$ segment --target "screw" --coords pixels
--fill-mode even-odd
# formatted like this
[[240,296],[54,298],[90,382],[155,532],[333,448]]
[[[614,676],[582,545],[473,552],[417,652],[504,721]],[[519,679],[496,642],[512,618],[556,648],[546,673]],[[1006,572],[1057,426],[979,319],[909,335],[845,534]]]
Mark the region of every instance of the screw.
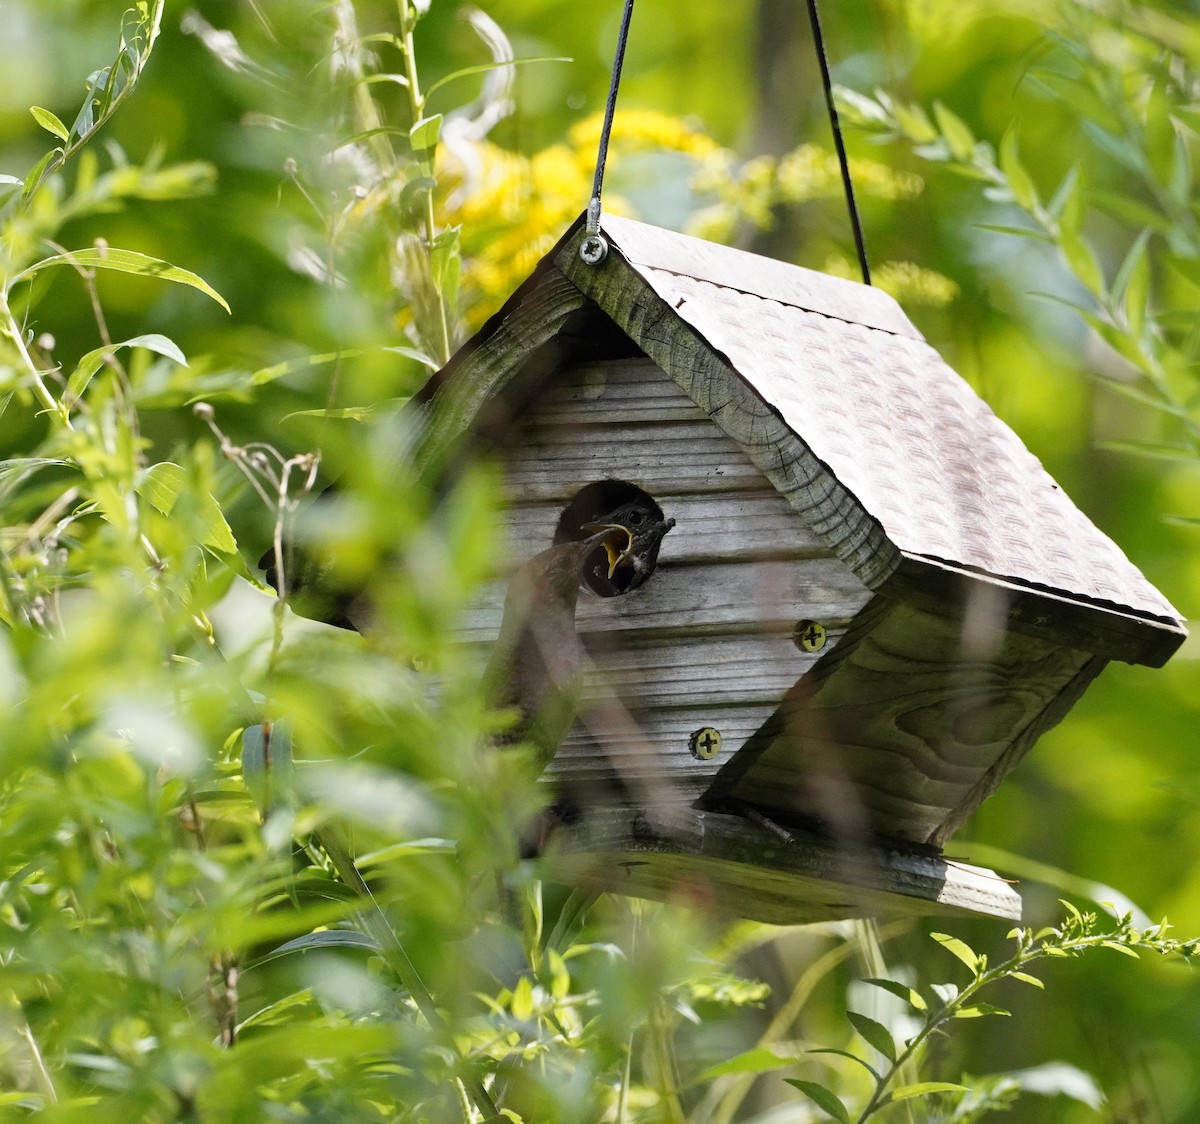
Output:
[[689,738],[689,750],[693,757],[699,760],[711,760],[720,752],[722,741],[720,732],[712,727],[706,726],[692,733]]
[[580,245],[579,254],[582,261],[589,265],[596,266],[604,261],[608,252],[608,243],[601,234],[592,234],[586,236]]
[[796,624],[792,634],[793,643],[804,652],[817,652],[823,648],[827,639],[827,630],[822,624],[809,620],[801,620]]

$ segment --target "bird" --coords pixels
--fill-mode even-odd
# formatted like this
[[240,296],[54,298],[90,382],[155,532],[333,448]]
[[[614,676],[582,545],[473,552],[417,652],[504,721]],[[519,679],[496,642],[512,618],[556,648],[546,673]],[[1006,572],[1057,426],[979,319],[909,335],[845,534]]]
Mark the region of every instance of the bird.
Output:
[[646,498],[637,497],[622,504],[606,516],[582,524],[582,530],[597,532],[606,528],[619,528],[628,534],[628,544],[618,551],[612,539],[603,540],[603,544],[610,566],[604,577],[612,586],[615,593],[626,593],[642,585],[654,570],[663,537],[675,526],[675,519],[663,519],[656,505]]
[[515,571],[507,589],[501,626],[484,675],[488,696],[498,708],[516,708],[520,716],[507,742],[525,741],[534,746],[539,773],[548,764],[578,714],[582,676],[588,661],[575,622],[580,586],[585,582],[601,593],[625,593],[641,585],[654,570],[662,539],[676,523],[648,505],[653,502],[634,498],[596,519],[581,523],[579,533],[590,532],[589,536],[558,542],[530,558]]
[[533,556],[516,569],[508,584],[500,630],[484,673],[485,692],[494,707],[518,711],[517,723],[496,741],[500,744],[524,743],[533,746],[538,773],[547,766],[577,714],[581,679],[587,656],[576,631],[576,609],[585,566],[596,550],[615,551],[614,540],[627,550],[634,538],[628,529],[613,522],[585,539],[557,543]]
[[[580,588],[587,577],[612,583],[621,571],[627,571],[623,592],[645,581],[654,567],[662,537],[674,526],[674,520],[646,520],[647,511],[624,505],[600,519],[583,524],[579,530],[593,532],[589,537],[556,543],[519,565],[508,583],[500,629],[483,676],[486,696],[493,707],[517,711],[514,725],[493,739],[496,747],[524,746],[529,752],[534,776],[545,771],[581,711],[583,680],[590,661],[577,631],[576,616]],[[580,808],[569,791],[522,826],[518,834],[518,857],[531,860],[542,854],[553,832],[562,823],[574,822]]]

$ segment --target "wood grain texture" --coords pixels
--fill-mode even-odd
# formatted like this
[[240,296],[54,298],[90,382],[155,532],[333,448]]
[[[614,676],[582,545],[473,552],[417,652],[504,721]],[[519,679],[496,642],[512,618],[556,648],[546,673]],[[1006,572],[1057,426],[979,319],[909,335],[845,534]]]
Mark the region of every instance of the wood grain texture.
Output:
[[[606,784],[615,772],[629,788],[622,798],[642,799],[651,785],[654,800],[691,801],[706,788],[719,768],[762,723],[818,657],[799,651],[790,636],[798,619],[817,619],[829,629],[828,650],[870,596],[864,586],[772,487],[739,446],[718,429],[653,362],[644,360],[567,366],[527,400],[518,436],[501,455],[509,498],[509,555],[516,563],[549,545],[561,511],[582,486],[615,476],[647,490],[677,524],[664,540],[656,572],[646,584],[616,599],[581,592],[576,625],[596,664],[584,696],[602,717],[576,726],[561,747],[549,773],[585,787]],[[502,613],[504,581],[486,587],[462,625],[462,638],[484,650],[497,633]],[[725,739],[721,754],[701,762],[689,752],[689,735],[703,726],[715,726]]]
[[558,266],[661,367],[719,429],[742,448],[750,461],[868,588],[878,588],[899,563],[899,554],[879,525],[813,454],[809,448],[701,336],[676,315],[620,256],[612,253],[602,269],[595,269],[580,262],[570,243],[559,253]]
[[[428,400],[422,403],[422,432],[417,464],[424,470],[435,470],[469,429],[487,426],[490,414],[504,406],[504,392],[520,379],[539,375],[528,370],[541,349],[551,348],[571,314],[578,313],[586,303],[582,292],[558,271],[543,267],[518,291],[476,339],[459,351],[444,371],[430,381],[433,389]],[[546,356],[547,365],[553,365],[554,355]]]
[[880,597],[869,605],[835,651],[789,693],[780,708],[716,780],[703,803],[716,807],[726,800],[741,801],[783,821],[818,821],[834,834],[848,838],[881,836],[938,846],[1001,781],[1041,732],[1063,715],[1102,664],[1088,654],[1004,630],[998,619],[955,620]]
[[858,916],[941,916],[982,915],[1019,921],[1022,903],[1013,888],[989,870],[946,861],[926,850],[879,846],[844,847],[817,835],[796,833],[790,841],[740,817],[689,809],[659,820],[631,809],[604,808],[595,810],[577,827],[564,831],[550,859],[557,878],[591,889],[686,903],[719,913],[777,924],[793,924]]
[[1059,629],[1062,643],[1079,647],[1094,640],[1099,654],[1132,662],[1163,663],[1187,635],[1176,611],[1111,541],[1072,503],[1018,438],[910,326],[898,308],[881,305],[874,291],[851,283],[828,284],[808,271],[639,224],[604,218],[614,248],[602,265],[590,268],[577,260],[575,242],[565,241],[556,259],[561,269],[684,388],[716,422],[745,446],[753,461],[800,509],[869,587],[880,592],[904,559],[909,561],[906,586],[914,585],[914,558],[930,563],[922,579],[936,586],[936,565],[1024,588],[1019,623]]
[[1039,590],[964,570],[939,560],[906,555],[883,589],[888,595],[943,612],[951,606],[963,611],[970,601],[989,598],[1005,606],[1006,626],[1021,633],[1089,651],[1105,658],[1154,667],[1163,666],[1187,637],[1187,630],[1176,620],[1129,614],[1114,606],[1104,614],[1047,590]]

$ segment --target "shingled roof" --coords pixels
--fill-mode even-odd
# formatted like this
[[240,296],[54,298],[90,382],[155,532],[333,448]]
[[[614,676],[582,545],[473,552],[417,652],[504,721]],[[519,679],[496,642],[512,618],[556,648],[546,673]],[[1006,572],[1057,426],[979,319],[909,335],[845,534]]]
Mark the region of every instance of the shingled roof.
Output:
[[[944,595],[940,580],[988,580],[1008,591],[1013,626],[1036,629],[1046,617],[1067,615],[1102,654],[1132,662],[1163,663],[1185,637],[1178,613],[1117,546],[1080,511],[1013,432],[923,338],[893,299],[877,289],[613,216],[604,216],[601,228],[611,248],[602,266],[586,265],[577,254],[582,222],[576,223],[525,284],[465,348],[451,368],[485,344],[506,346],[516,310],[537,299],[560,310],[548,319],[560,326],[582,311],[598,309],[681,385],[720,427],[731,433],[794,506],[816,516],[813,528],[828,539],[871,589],[936,601]],[[469,390],[458,386],[451,411],[465,427],[478,403],[504,387],[488,385],[486,362]],[[697,354],[707,359],[708,381],[702,387],[686,368]],[[712,370],[727,381],[714,392]],[[741,425],[727,425],[731,412],[740,415]]]
[[1018,437],[922,337],[892,298],[880,290],[662,230],[635,221],[609,217],[603,227],[617,249],[654,291],[710,344],[832,472],[901,551],[954,564],[1174,623],[1179,614],[1116,545],[1073,504]]

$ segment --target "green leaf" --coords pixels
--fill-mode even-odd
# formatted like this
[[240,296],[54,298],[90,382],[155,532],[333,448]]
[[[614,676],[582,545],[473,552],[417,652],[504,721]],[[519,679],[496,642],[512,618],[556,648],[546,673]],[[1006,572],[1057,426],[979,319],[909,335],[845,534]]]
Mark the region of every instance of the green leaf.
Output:
[[532,984],[529,976],[521,976],[513,990],[510,1002],[510,1008],[514,1017],[521,1022],[528,1021],[532,1016],[534,1011]]
[[934,1093],[951,1092],[967,1092],[967,1087],[954,1083],[933,1081],[914,1083],[897,1088],[892,1091],[889,1098],[890,1102],[901,1101]]
[[1136,950],[1128,946],[1115,941],[1107,940],[1100,942],[1100,947],[1111,949],[1136,959],[1140,959],[1139,954]]
[[1059,245],[1061,251],[1072,271],[1089,292],[1099,295],[1104,291],[1104,275],[1097,256],[1089,241],[1082,235],[1064,225],[1060,230]]
[[914,989],[892,980],[877,978],[866,978],[862,982],[878,987],[892,994],[906,1002],[918,1011],[927,1011],[927,1004],[924,998]]
[[317,417],[365,422],[384,411],[396,408],[410,399],[389,399],[385,401],[366,406],[303,410],[289,413],[279,420],[283,422],[300,417]]
[[1010,1011],[988,1004],[980,1003],[958,1009],[953,1012],[953,1017],[959,1019],[977,1018],[994,1015],[999,1016],[1010,1016]]
[[[180,465],[170,462],[162,462],[152,466],[144,473],[135,490],[163,515],[170,516],[179,498],[188,488],[189,476]],[[195,506],[202,533],[201,541],[204,545],[222,553],[235,554],[237,550],[236,541],[216,499],[209,493],[191,493],[190,497]]]
[[30,111],[35,120],[45,129],[64,142],[69,141],[69,133],[66,127],[58,117],[50,111],[39,106],[31,106]]
[[562,56],[539,56],[517,58],[470,66],[455,71],[434,82],[425,92],[426,101],[439,89],[453,82],[463,78],[492,71],[503,67],[523,65],[534,63],[572,63],[574,59]]
[[1015,979],[1040,989],[1044,989],[1045,985],[1039,978],[1023,972],[1017,971],[1011,973],[1011,978]]
[[423,118],[413,124],[409,133],[409,137],[412,148],[418,152],[432,149],[437,145],[444,116],[438,113],[429,117]]
[[935,102],[933,107],[935,119],[953,155],[960,161],[970,162],[975,148],[975,137],[968,125],[941,102]]
[[[27,201],[39,185],[47,172],[50,164],[57,159],[62,157],[64,151],[60,148],[55,148],[45,154],[34,166],[25,178],[22,195],[23,201]],[[9,284],[9,288],[21,276],[19,275]]]
[[1102,442],[1100,447],[1110,450],[1149,458],[1183,464],[1193,464],[1196,460],[1196,451],[1189,445],[1134,441],[1132,440],[1118,441],[1114,440]]
[[1027,211],[1033,211],[1039,203],[1037,190],[1027,171],[1021,163],[1018,156],[1017,139],[1015,130],[1010,128],[1005,134],[999,147],[999,165],[1016,202]]
[[381,948],[376,940],[368,935],[353,929],[329,929],[306,934],[288,941],[255,960],[252,966],[256,966],[292,953],[308,951],[312,949],[351,948],[377,951]]
[[184,367],[188,366],[185,356],[175,343],[163,335],[150,333],[89,351],[81,358],[69,379],[65,398],[69,406],[77,401],[82,395],[88,384],[110,355],[118,348],[144,348],[170,359]]
[[1149,294],[1149,264],[1146,251],[1151,231],[1145,228],[1137,237],[1114,275],[1110,290],[1111,299],[1114,304],[1123,305],[1126,317],[1134,334],[1139,336],[1144,323]]
[[759,1047],[744,1052],[707,1069],[696,1078],[696,1082],[707,1082],[719,1077],[737,1074],[762,1073],[795,1065],[796,1059],[795,1055],[783,1056],[768,1047]]
[[221,296],[196,274],[161,260],[134,251],[112,248],[91,247],[51,256],[30,266],[13,278],[13,282],[26,279],[45,268],[63,265],[108,270],[169,281],[189,286],[205,293],[229,312],[229,306]]
[[842,1124],[849,1124],[849,1117],[844,1105],[836,1095],[824,1086],[815,1082],[796,1079],[785,1079],[786,1083],[796,1088],[805,1094],[821,1109],[833,1119],[838,1121]]
[[959,939],[944,933],[932,932],[930,936],[956,957],[974,973],[977,969],[979,962],[979,957],[967,944]]
[[877,1070],[859,1056],[848,1051],[840,1049],[830,1048],[819,1048],[806,1051],[812,1054],[826,1054],[839,1056],[852,1061],[865,1069],[878,1081],[880,1076]]
[[243,777],[247,788],[255,797],[264,814],[289,799],[294,789],[294,769],[291,732],[287,722],[277,721],[273,723],[263,722],[250,725],[243,731],[241,753]]
[[890,1031],[881,1023],[857,1012],[849,1011],[846,1016],[855,1029],[864,1040],[890,1061],[894,1061],[896,1057],[896,1052],[894,1040]]

